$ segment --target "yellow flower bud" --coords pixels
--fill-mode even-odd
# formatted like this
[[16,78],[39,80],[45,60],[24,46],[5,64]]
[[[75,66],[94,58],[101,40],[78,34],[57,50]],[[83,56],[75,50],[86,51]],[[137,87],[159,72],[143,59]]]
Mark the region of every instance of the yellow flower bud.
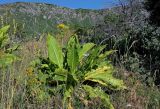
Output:
[[69,27],[64,24],[60,23],[62,24],[58,24],[57,27],[57,28],[62,29],[69,29]]

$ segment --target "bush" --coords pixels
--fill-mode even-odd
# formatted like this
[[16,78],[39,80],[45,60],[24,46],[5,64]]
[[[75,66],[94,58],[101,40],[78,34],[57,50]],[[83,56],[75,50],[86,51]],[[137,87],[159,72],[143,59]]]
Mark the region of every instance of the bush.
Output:
[[[78,93],[76,91],[76,97],[87,106],[90,99],[94,98],[101,99],[103,103],[105,108],[112,109],[113,109],[113,106],[110,101],[109,96],[108,94],[103,91],[101,86],[106,87],[111,90],[116,90],[125,89],[125,87],[123,81],[115,78],[113,76],[114,69],[112,65],[106,60],[106,56],[114,52],[113,50],[109,51],[104,52],[106,53],[101,53],[105,46],[97,46],[93,43],[88,43],[81,45],[80,44],[77,38],[77,36],[72,36],[68,42],[68,46],[62,49],[61,47],[53,36],[49,35],[48,35],[47,39],[48,53],[48,59],[41,58],[35,68],[37,69],[35,73],[36,77],[35,77],[37,82],[39,82],[39,87],[45,87],[43,88],[48,90],[44,91],[54,96],[56,91],[62,93],[64,107],[72,108],[73,106],[73,93],[74,95],[76,90],[82,90],[82,91]],[[93,87],[97,84],[99,84],[99,86],[97,87]]]
[[[160,33],[158,32],[158,28],[150,26],[151,25],[147,25],[137,29],[131,29],[127,31],[125,35],[119,38],[119,40],[115,40],[115,50],[116,48],[119,52],[118,53],[119,58],[124,59],[126,60],[120,60],[123,62],[125,61],[124,65],[127,69],[128,70],[135,72],[138,72],[144,75],[146,75],[146,79],[150,77],[155,77],[155,82],[157,85],[160,84],[158,81],[159,77],[160,67],[160,54],[159,56],[160,50]],[[137,68],[134,66],[137,70],[132,70],[132,68],[131,68],[133,64],[139,64]],[[133,60],[134,58],[134,62]],[[140,70],[141,68],[141,72]],[[130,62],[127,62],[128,61]]]

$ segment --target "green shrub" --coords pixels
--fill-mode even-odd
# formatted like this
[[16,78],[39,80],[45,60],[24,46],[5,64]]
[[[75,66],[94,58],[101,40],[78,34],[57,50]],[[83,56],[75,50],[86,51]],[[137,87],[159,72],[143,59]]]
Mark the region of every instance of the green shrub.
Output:
[[[160,50],[160,34],[158,28],[153,27],[149,25],[145,25],[147,26],[138,27],[137,29],[129,29],[123,36],[118,39],[115,39],[114,43],[115,41],[114,47],[119,51],[118,54],[119,58],[123,64],[124,61],[124,65],[126,69],[130,71],[137,72],[145,76],[145,82],[147,78],[154,77],[155,79],[155,83],[158,84],[159,84],[158,80],[160,77],[159,78],[160,66],[160,54],[159,56]],[[136,63],[137,65],[132,67],[132,65],[135,65]]]
[[[80,44],[77,38],[77,36],[72,36],[68,42],[68,43],[67,47],[63,48],[60,47],[60,46],[54,37],[50,35],[49,34],[47,38],[48,54],[48,59],[41,58],[34,70],[35,70],[35,75],[37,75],[36,79],[40,82],[40,87],[42,86],[48,89],[48,93],[54,95],[57,90],[58,90],[63,93],[62,94],[64,107],[71,109],[73,108],[73,96],[74,92],[76,89],[85,91],[84,92],[84,96],[77,94],[78,97],[82,102],[86,100],[87,102],[89,99],[96,98],[100,98],[102,101],[105,107],[109,109],[113,109],[114,108],[111,102],[110,103],[109,95],[103,91],[101,86],[106,87],[111,90],[118,90],[125,89],[125,87],[123,81],[115,78],[112,75],[114,71],[113,67],[106,58],[109,55],[115,51],[113,50],[102,53],[102,50],[106,47],[104,46],[98,46],[93,43],[88,43],[81,45]],[[98,87],[94,87],[94,83],[99,84],[99,86]]]

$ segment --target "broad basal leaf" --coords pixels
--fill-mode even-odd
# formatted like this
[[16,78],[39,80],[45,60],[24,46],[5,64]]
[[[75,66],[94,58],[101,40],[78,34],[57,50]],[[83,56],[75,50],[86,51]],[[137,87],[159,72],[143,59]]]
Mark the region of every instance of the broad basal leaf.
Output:
[[85,76],[85,80],[87,80],[91,81],[96,82],[107,87],[108,88],[113,89],[111,90],[116,90],[125,89],[125,87],[123,81],[115,78],[112,76],[113,71],[113,67],[109,66],[105,66],[101,67],[96,69],[97,70],[92,70],[92,71],[87,73]]
[[6,34],[4,38],[2,41],[1,46],[0,44],[1,48],[2,48],[6,46],[10,43],[10,39]]
[[0,67],[4,67],[11,64],[14,60],[16,60],[17,57],[16,56],[12,54],[0,53]]
[[0,33],[6,33],[10,27],[10,25],[6,25],[8,26],[5,26],[0,29]]
[[74,72],[78,69],[77,68],[79,62],[78,49],[76,44],[76,40],[75,37],[74,37],[70,38],[70,39],[68,43],[67,50],[67,61],[69,66],[72,73],[76,73]]
[[97,46],[93,48],[95,49],[92,49],[89,53],[89,55],[85,61],[85,66],[83,66],[87,69],[90,69],[97,64],[97,60],[99,55],[106,46],[105,45],[103,46]]
[[10,39],[9,40],[8,34],[1,32],[0,35],[0,48],[1,48],[7,45],[8,44]]
[[59,45],[57,41],[53,36],[49,35],[48,35],[47,39],[48,53],[50,61],[55,64],[59,66],[59,68],[63,68],[63,56],[62,49]]
[[108,95],[102,90],[98,88],[94,88],[90,86],[86,85],[83,85],[84,90],[88,93],[89,97],[93,99],[96,98],[100,98],[101,99],[103,103],[106,108],[107,109],[114,109],[114,108],[110,100],[109,95]]

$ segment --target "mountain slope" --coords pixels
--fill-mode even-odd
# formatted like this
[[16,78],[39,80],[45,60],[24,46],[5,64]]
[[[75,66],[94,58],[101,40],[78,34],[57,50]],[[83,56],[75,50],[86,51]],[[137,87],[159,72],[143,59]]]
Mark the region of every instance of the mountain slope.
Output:
[[49,33],[54,33],[57,31],[56,28],[57,24],[62,23],[64,23],[70,25],[70,27],[74,28],[75,27],[90,27],[100,22],[103,22],[103,18],[105,13],[105,10],[94,10],[80,9],[76,9],[76,10],[49,4],[39,3],[26,3],[18,2],[16,3],[10,4],[0,5],[0,11],[1,21],[0,25],[11,24],[13,28],[15,25],[16,27],[16,29],[22,33],[23,33],[23,35],[27,37],[31,37],[39,35],[42,33],[51,32]]

